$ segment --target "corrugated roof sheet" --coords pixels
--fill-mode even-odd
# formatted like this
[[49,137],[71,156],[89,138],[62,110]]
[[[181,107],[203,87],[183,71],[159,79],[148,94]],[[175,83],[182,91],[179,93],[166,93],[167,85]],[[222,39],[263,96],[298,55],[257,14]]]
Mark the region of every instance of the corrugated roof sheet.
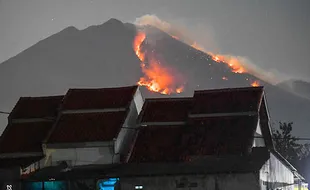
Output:
[[21,97],[15,106],[11,113],[9,117],[11,119],[17,119],[34,118],[55,117],[56,117],[58,109],[64,96],[50,96],[46,97]]
[[223,89],[213,90],[195,91],[193,101],[193,109],[191,110],[191,114],[204,114],[225,113],[248,112],[253,111],[258,111],[259,104],[262,97],[263,92],[263,88],[259,87],[250,87],[248,88],[243,88]]
[[82,142],[111,141],[116,138],[125,120],[127,115],[127,111],[121,111],[117,112],[113,112],[91,113],[81,113],[63,114],[58,121],[49,138],[46,143],[75,143]]
[[52,128],[53,122],[48,121],[45,121],[41,122],[34,122],[18,123],[14,123],[8,124],[7,128],[5,130],[1,138],[0,145],[0,153],[15,153],[38,152],[42,152],[42,142],[51,128]]
[[162,99],[146,99],[143,109],[144,110],[139,117],[141,118],[141,123],[148,122],[179,122],[186,121],[187,119],[188,113],[191,107],[192,102],[192,98],[172,98],[164,99],[160,98]]
[[121,108],[125,108],[129,107],[129,105],[138,87],[136,86],[131,86],[127,87],[110,88],[94,89],[70,89],[65,96],[62,108],[64,110],[68,110],[89,109],[102,109]]
[[193,156],[218,155],[241,155],[248,154],[251,149],[253,141],[253,136],[255,132],[257,124],[257,117],[242,116],[244,117],[215,118],[211,118],[200,120],[195,119],[190,121],[189,125],[183,126],[149,126],[141,128],[131,155],[129,162],[161,162],[184,161],[189,161]]

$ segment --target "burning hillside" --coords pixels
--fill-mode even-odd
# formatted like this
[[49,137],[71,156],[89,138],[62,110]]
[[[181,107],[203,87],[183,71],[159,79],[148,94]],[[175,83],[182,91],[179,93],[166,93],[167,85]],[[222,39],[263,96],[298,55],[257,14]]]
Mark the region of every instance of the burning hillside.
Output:
[[[136,34],[133,44],[134,51],[141,62],[140,66],[144,76],[140,78],[137,84],[141,86],[147,87],[150,91],[157,92],[162,94],[181,93],[184,89],[184,84],[185,82],[179,79],[181,77],[177,77],[182,75],[177,71],[172,71],[172,69],[162,63],[156,56],[156,51],[143,47],[147,42],[147,33],[140,31]],[[249,73],[250,69],[246,68],[246,67],[239,57],[234,56],[217,54],[208,52],[200,45],[196,42],[192,41],[178,30],[173,28],[169,23],[161,21],[158,18],[154,20],[154,17],[149,16],[149,17],[143,19],[143,18],[137,21],[136,24],[143,27],[148,25],[152,26],[157,27],[165,32],[173,38],[189,45],[193,48],[211,56],[213,61],[217,63],[225,65],[229,68],[231,72],[238,74],[242,74]],[[255,87],[260,86],[260,82],[257,80],[254,81],[250,80],[246,77],[244,77],[244,80],[248,81],[251,86]],[[226,81],[230,79],[226,76],[222,76],[222,80]]]
[[165,66],[160,63],[160,62],[152,52],[144,51],[142,46],[144,41],[146,40],[146,34],[143,32],[139,32],[136,36],[133,45],[134,50],[137,56],[141,62],[140,66],[144,75],[138,82],[138,85],[147,87],[150,91],[157,92],[163,94],[180,93],[183,91],[184,87],[181,80],[176,77],[177,73],[172,70],[172,69]]

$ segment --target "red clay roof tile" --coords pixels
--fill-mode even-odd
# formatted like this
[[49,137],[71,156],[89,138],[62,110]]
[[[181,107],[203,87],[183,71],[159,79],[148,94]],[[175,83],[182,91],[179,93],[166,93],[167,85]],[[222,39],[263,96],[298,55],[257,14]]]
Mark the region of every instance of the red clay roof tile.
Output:
[[129,162],[162,162],[189,161],[192,156],[219,155],[240,155],[249,153],[250,149],[252,145],[253,137],[256,127],[257,121],[257,117],[242,116],[244,117],[216,118],[211,118],[200,120],[192,120],[188,126],[149,126],[141,128],[131,155]]
[[167,98],[163,99],[146,99],[143,109],[144,110],[139,117],[141,117],[141,123],[146,122],[182,122],[187,120],[187,116],[190,109],[192,103],[192,99],[190,98],[171,98],[165,99]]
[[70,89],[65,96],[62,108],[64,110],[90,109],[98,109],[121,108],[126,108],[129,106],[132,99],[138,87],[136,86],[130,86],[128,87],[109,88],[95,89]]
[[51,96],[47,97],[21,97],[15,106],[11,113],[9,117],[11,119],[17,119],[34,118],[55,117],[56,117],[58,109],[64,96]]
[[42,142],[51,128],[52,128],[53,122],[48,121],[45,121],[41,122],[35,122],[17,123],[13,123],[9,124],[3,133],[0,143],[0,153],[15,153],[38,152],[42,152]]
[[241,112],[258,111],[258,108],[263,91],[263,89],[259,87],[251,87],[247,88],[243,88],[223,89],[215,90],[195,91],[194,95],[193,108],[191,111],[191,114],[199,114],[222,113],[232,113]]
[[127,115],[127,111],[121,111],[117,112],[92,113],[81,113],[63,114],[60,118],[46,143],[77,143],[82,142],[111,141],[116,138],[125,120]]

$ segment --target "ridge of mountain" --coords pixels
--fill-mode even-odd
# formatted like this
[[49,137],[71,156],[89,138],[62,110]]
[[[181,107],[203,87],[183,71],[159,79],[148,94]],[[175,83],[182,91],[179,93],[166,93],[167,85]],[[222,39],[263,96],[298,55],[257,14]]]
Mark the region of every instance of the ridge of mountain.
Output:
[[[80,31],[74,27],[69,27],[35,44],[19,54],[0,64],[0,86],[2,90],[0,94],[0,109],[6,111],[10,111],[21,96],[34,96],[64,94],[70,88],[123,86],[135,84],[143,74],[140,67],[140,62],[133,49],[132,45],[136,32],[136,26],[130,23],[123,23],[116,19],[111,19],[101,25],[91,26]],[[250,74],[238,74],[231,72],[230,68],[226,65],[213,61],[210,55],[195,49],[159,30],[149,28],[146,30],[148,41],[144,47],[151,48],[156,52],[156,56],[163,65],[170,67],[183,75],[185,83],[185,93],[177,94],[171,96],[191,96],[194,90],[205,89],[250,86],[249,80],[259,80]],[[298,129],[297,135],[306,134],[310,136],[305,127],[310,121],[306,111],[310,109],[310,101],[299,97],[279,87],[260,80],[265,87],[272,121],[293,121]],[[150,92],[142,87],[143,97],[166,97],[166,96]],[[4,129],[6,122],[6,116],[1,115],[0,120],[0,132]],[[222,80],[224,75],[229,80]]]

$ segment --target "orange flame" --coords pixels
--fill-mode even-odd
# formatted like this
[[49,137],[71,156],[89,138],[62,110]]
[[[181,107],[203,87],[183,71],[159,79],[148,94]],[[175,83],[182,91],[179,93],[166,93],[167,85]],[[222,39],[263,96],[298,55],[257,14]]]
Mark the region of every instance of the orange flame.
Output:
[[140,66],[145,76],[140,78],[140,80],[136,83],[141,86],[145,86],[148,90],[155,92],[158,92],[162,94],[180,93],[184,91],[184,87],[182,86],[175,88],[176,78],[170,73],[169,69],[163,66],[156,61],[153,57],[149,56],[148,57],[148,61],[149,63],[147,67],[145,63],[144,64],[146,55],[141,49],[141,45],[145,39],[146,37],[145,33],[140,32],[136,36],[134,40],[133,47],[135,52],[137,56],[140,60],[142,62]]
[[255,82],[251,83],[251,86],[256,87],[260,86],[260,85],[259,81],[253,81]]
[[237,73],[242,73],[246,72],[246,70],[241,64],[237,58],[231,57],[220,55],[213,55],[211,54],[213,60],[219,63],[224,63],[229,66],[232,70],[232,72]]
[[140,60],[141,61],[143,62],[145,60],[145,56],[144,54],[141,50],[141,45],[145,39],[146,37],[145,33],[141,32],[139,32],[136,36],[134,40],[134,42],[133,47],[135,52],[137,56]]

